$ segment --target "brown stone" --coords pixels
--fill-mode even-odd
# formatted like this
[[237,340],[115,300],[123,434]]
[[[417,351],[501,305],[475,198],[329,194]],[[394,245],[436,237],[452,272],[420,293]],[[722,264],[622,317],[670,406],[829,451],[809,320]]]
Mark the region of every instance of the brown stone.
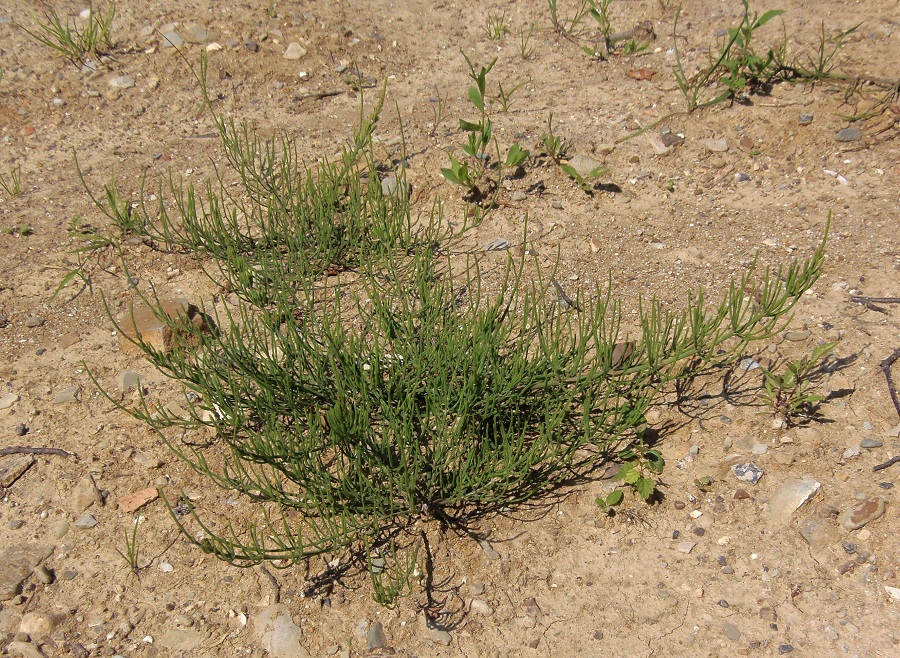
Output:
[[172,327],[166,322],[164,318],[175,319],[185,314],[195,328],[207,330],[203,316],[195,305],[189,303],[186,299],[180,298],[171,300],[161,300],[158,309],[154,309],[144,304],[130,304],[129,309],[118,317],[117,321],[120,330],[119,343],[121,351],[137,354],[142,352],[133,341],[142,340],[145,344],[165,353],[171,351],[173,343]]
[[841,526],[848,530],[855,530],[860,528],[868,523],[881,517],[885,511],[885,500],[880,497],[873,497],[853,507],[846,509],[840,514],[839,519]]
[[123,511],[130,514],[152,501],[157,499],[159,495],[157,490],[154,486],[131,493],[118,499],[119,508]]

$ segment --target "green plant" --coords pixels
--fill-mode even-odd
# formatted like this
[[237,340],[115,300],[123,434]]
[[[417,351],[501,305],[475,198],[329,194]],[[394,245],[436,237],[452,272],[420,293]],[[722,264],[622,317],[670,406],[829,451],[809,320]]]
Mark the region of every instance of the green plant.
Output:
[[523,28],[518,35],[519,38],[518,43],[518,51],[521,59],[524,60],[529,59],[533,53],[533,49],[530,45],[530,40],[536,25],[532,24],[527,29]]
[[[774,51],[769,50],[765,57],[758,56],[752,48],[754,33],[773,18],[783,13],[783,10],[771,10],[759,16],[755,13],[750,17],[749,0],[743,0],[744,13],[738,26],[729,28],[712,63],[690,77],[685,73],[677,44],[677,29],[681,8],[676,13],[673,29],[673,38],[675,42],[676,69],[675,74],[677,84],[687,100],[689,112],[720,103],[739,94],[749,85],[757,85],[771,80],[778,72],[772,65],[776,58]],[[726,90],[710,99],[702,100],[701,97],[706,86],[715,80],[725,84]]]
[[507,112],[512,101],[513,94],[532,81],[530,79],[526,79],[513,86],[510,90],[504,90],[502,83],[498,82],[498,94],[491,99],[499,103],[501,112]]
[[490,11],[488,12],[483,30],[490,40],[498,40],[510,32],[506,23],[507,11],[504,9],[503,13],[498,13]]
[[709,493],[712,489],[712,485],[714,481],[711,476],[702,476],[694,480],[694,485],[697,486],[700,491],[704,493]]
[[100,56],[112,48],[110,32],[115,14],[115,4],[110,4],[107,13],[94,10],[93,3],[88,3],[88,16],[80,28],[78,19],[70,23],[68,17],[61,17],[53,8],[41,18],[32,13],[32,17],[37,26],[33,29],[21,28],[31,37],[59,53],[77,66],[83,65],[87,55]]
[[615,45],[612,38],[612,27],[610,19],[610,8],[612,4],[612,0],[586,0],[589,8],[588,14],[594,19],[598,26],[604,43],[606,55],[610,53]]
[[777,374],[772,370],[761,368],[764,376],[763,387],[763,396],[772,408],[776,416],[789,423],[798,415],[810,417],[815,411],[816,405],[826,397],[812,392],[811,387],[813,383],[812,376],[822,360],[835,348],[839,341],[820,344],[808,355],[799,360],[786,363],[784,374]]
[[629,39],[622,44],[621,51],[623,55],[628,56],[636,54],[645,50],[649,47],[649,43],[643,42],[638,42],[633,39]]
[[558,36],[565,38],[571,38],[576,32],[578,27],[583,21],[588,14],[589,8],[588,0],[582,0],[579,8],[573,16],[569,19],[562,18],[558,11],[558,5],[557,0],[547,0],[548,8],[550,12],[551,28]]
[[[612,479],[620,481],[632,488],[639,497],[648,502],[658,489],[658,478],[663,472],[665,465],[665,461],[662,455],[658,450],[649,448],[639,439],[629,447],[619,452],[617,456],[623,463]],[[624,499],[624,493],[620,488],[603,497],[599,497],[595,499],[596,504],[607,511],[621,503]]]
[[442,96],[436,84],[434,87],[434,95],[430,100],[432,108],[433,119],[432,124],[432,128],[430,134],[433,138],[435,136],[439,125],[443,122],[446,105],[446,96]]
[[558,161],[565,156],[569,148],[569,144],[562,138],[556,135],[553,130],[553,115],[551,111],[548,120],[548,127],[547,131],[541,135],[541,143],[546,153],[553,159]]
[[22,193],[21,166],[17,166],[9,170],[8,178],[7,176],[0,175],[0,188],[10,197],[20,196]]
[[560,163],[560,169],[576,182],[583,190],[589,194],[593,193],[593,184],[595,180],[608,173],[608,167],[601,165],[595,168],[585,175],[580,174],[573,166],[564,163]]
[[838,32],[830,36],[826,34],[825,27],[823,20],[817,49],[814,53],[806,56],[806,64],[801,64],[799,58],[795,58],[790,67],[782,61],[782,66],[786,69],[790,69],[797,77],[810,80],[817,81],[838,77],[833,73],[836,67],[834,61],[846,38],[857,31],[862,24],[862,22],[844,31]]
[[137,536],[140,519],[136,518],[133,522],[131,532],[124,530],[125,551],[117,549],[115,550],[127,563],[133,573],[137,572],[139,568],[139,550]]
[[[361,124],[340,163],[305,169],[294,158],[292,137],[260,138],[253,129],[215,116],[233,186],[224,184],[226,171],[198,191],[173,182],[153,215],[137,205],[138,230],[168,246],[190,250],[216,284],[231,290],[241,303],[203,305],[214,331],[162,312],[152,291],[137,290],[173,332],[172,349],[161,352],[138,336],[133,340],[156,369],[184,385],[185,417],[141,401],[122,410],[152,426],[179,457],[213,484],[258,502],[259,515],[247,527],[236,526],[204,501],[189,505],[189,517],[171,514],[186,538],[212,555],[241,567],[277,559],[284,566],[324,555],[351,559],[369,571],[376,600],[387,605],[414,586],[430,561],[428,532],[448,527],[471,529],[485,516],[540,497],[585,475],[618,453],[639,477],[622,476],[643,497],[663,460],[640,440],[647,410],[670,383],[734,361],[750,342],[767,339],[783,330],[795,303],[822,273],[825,239],[809,259],[757,277],[752,268],[731,285],[721,304],[709,306],[701,290],[679,312],[669,312],[655,299],[640,304],[630,350],[618,349],[625,313],[608,291],[582,295],[566,308],[554,302],[554,276],[524,257],[510,258],[500,280],[487,285],[477,260],[461,263],[452,249],[466,231],[452,233],[435,203],[431,215],[412,222],[409,198],[383,196],[380,185],[364,184],[352,164],[370,151],[377,113],[361,114]],[[189,428],[207,430],[215,440],[208,446],[187,444],[178,439]],[[329,276],[328,262],[354,266],[354,276]]]
[[18,225],[6,229],[6,233],[9,235],[16,235],[24,237],[30,236],[34,233],[33,229],[28,225]]

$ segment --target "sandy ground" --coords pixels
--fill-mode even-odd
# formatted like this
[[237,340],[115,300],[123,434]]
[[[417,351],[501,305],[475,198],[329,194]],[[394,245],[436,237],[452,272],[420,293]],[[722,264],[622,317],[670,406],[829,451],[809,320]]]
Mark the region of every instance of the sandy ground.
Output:
[[[22,656],[263,656],[267,648],[253,621],[279,597],[302,632],[302,649],[276,650],[273,655],[543,656],[700,655],[894,656],[900,654],[898,601],[898,529],[894,488],[900,464],[874,473],[872,467],[900,453],[897,416],[880,364],[900,346],[897,305],[862,306],[850,296],[900,297],[898,98],[868,119],[851,125],[842,117],[868,109],[895,77],[900,54],[900,7],[895,0],[847,2],[793,0],[753,8],[787,10],[758,34],[764,44],[787,34],[790,52],[810,52],[820,37],[862,24],[837,55],[839,70],[861,85],[845,103],[849,81],[776,85],[768,93],[688,114],[673,74],[673,7],[647,1],[613,2],[612,25],[618,33],[648,20],[656,36],[642,53],[597,62],[550,30],[546,3],[383,2],[226,3],[156,0],[117,6],[112,57],[86,72],[56,56],[19,28],[51,5],[8,0],[0,9],[0,176],[20,167],[22,194],[0,193],[0,378],[0,446],[52,447],[74,455],[37,454],[20,477],[5,484],[0,512],[0,548],[10,572],[24,570],[0,605],[0,648]],[[797,307],[790,341],[780,337],[746,355],[759,361],[800,358],[822,340],[841,339],[817,385],[826,396],[819,421],[776,429],[760,395],[760,372],[736,370],[726,391],[720,378],[707,381],[684,409],[664,404],[651,413],[667,463],[658,505],[628,499],[621,513],[610,519],[593,502],[613,484],[596,478],[532,517],[523,512],[486,521],[481,529],[496,553],[448,532],[433,546],[440,620],[450,639],[426,627],[419,590],[390,611],[373,603],[366,575],[350,574],[319,589],[311,585],[325,563],[281,571],[241,570],[210,559],[180,537],[161,499],[128,514],[119,499],[148,487],[188,492],[224,522],[252,517],[253,503],[210,486],[175,458],[151,431],[113,408],[90,381],[87,370],[112,391],[125,370],[139,372],[151,399],[174,399],[179,389],[137,356],[122,352],[99,293],[118,311],[133,297],[121,266],[110,252],[92,261],[92,289],[72,285],[53,298],[83,239],[69,228],[107,226],[76,175],[75,156],[94,195],[112,177],[136,202],[170,174],[201,185],[224,159],[187,62],[198,63],[204,44],[184,43],[183,57],[161,45],[161,29],[187,37],[194,25],[223,47],[209,53],[210,86],[218,112],[296,137],[307,163],[340,152],[358,118],[360,99],[337,69],[353,64],[377,87],[387,82],[386,109],[376,137],[389,153],[399,148],[402,122],[415,209],[425,213],[439,197],[447,218],[464,216],[463,194],[439,174],[463,140],[457,120],[472,117],[463,51],[479,64],[498,58],[487,84],[492,93],[528,79],[505,112],[493,109],[497,140],[534,149],[552,111],[555,132],[571,142],[571,155],[587,156],[609,167],[603,188],[588,196],[547,158],[530,161],[470,240],[476,247],[502,237],[518,245],[527,226],[529,244],[546,264],[560,258],[560,280],[575,289],[609,281],[629,313],[640,295],[655,295],[675,309],[700,285],[717,300],[757,254],[763,267],[811,255],[832,213],[826,273]],[[216,290],[191,259],[125,243],[124,259],[140,286],[210,304]],[[736,2],[686,0],[679,23],[678,47],[689,71],[704,63],[718,31],[733,25],[742,7]],[[803,506],[780,517],[781,493],[796,480],[818,483]],[[134,574],[119,553],[137,515],[141,570]],[[850,531],[847,509],[886,502],[883,516]],[[504,15],[511,33],[493,41],[485,31],[488,14]],[[751,462],[765,473],[756,485],[737,479],[730,467]],[[529,58],[520,57],[519,33],[533,25]],[[382,624],[385,647],[367,651],[375,622]],[[643,137],[619,139],[677,111]],[[291,41],[308,51],[300,60],[282,56]],[[85,7],[62,1],[52,6],[73,17]],[[859,127],[860,139],[838,141],[839,130]],[[693,483],[705,475],[714,479],[707,493]],[[635,79],[635,69],[654,69],[651,80]],[[571,16],[577,5],[560,1],[560,15]],[[134,80],[121,89],[109,83],[120,75]],[[0,457],[1,472],[23,456]],[[87,513],[98,522],[91,528],[78,527]],[[39,559],[48,571],[29,573]]]

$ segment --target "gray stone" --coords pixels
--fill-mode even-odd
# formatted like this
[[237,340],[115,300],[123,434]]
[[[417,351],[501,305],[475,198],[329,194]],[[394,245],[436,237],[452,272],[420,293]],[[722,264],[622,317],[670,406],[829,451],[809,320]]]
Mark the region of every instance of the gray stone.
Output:
[[785,340],[795,342],[802,342],[808,340],[811,334],[807,331],[789,331],[784,334]]
[[726,621],[721,625],[726,636],[729,640],[733,641],[737,641],[741,638],[741,633],[733,623]]
[[35,328],[39,327],[43,325],[45,321],[42,317],[38,316],[29,316],[25,321],[25,325],[30,328]]
[[851,446],[843,451],[842,456],[842,460],[847,460],[852,458],[857,457],[861,454],[861,448],[858,446]]
[[741,464],[735,464],[732,468],[732,473],[739,479],[754,485],[758,483],[764,474],[763,470],[752,463],[745,463]]
[[263,610],[253,618],[253,627],[262,647],[275,658],[308,658],[308,652],[300,643],[302,636],[302,629],[293,622],[288,606],[280,603],[271,605]]
[[835,527],[826,521],[817,519],[806,519],[799,525],[799,531],[801,535],[813,549],[818,550],[832,545],[836,543],[840,540],[840,535]]
[[125,392],[129,390],[139,390],[141,385],[142,375],[133,371],[123,371],[119,377],[119,387],[121,391]]
[[49,569],[42,565],[40,565],[35,568],[33,573],[38,580],[44,584],[48,585],[53,583],[55,580],[55,574]]
[[15,435],[20,437],[25,436],[28,432],[28,427],[23,423],[18,423],[14,428]]
[[135,86],[135,80],[131,76],[125,75],[113,77],[109,81],[109,85],[112,87],[122,89],[129,89]]
[[75,526],[82,529],[89,529],[95,527],[98,523],[97,519],[92,515],[88,513],[85,513],[77,520],[74,523]]
[[184,41],[175,31],[169,31],[164,33],[163,34],[160,43],[160,47],[163,49],[180,48],[184,45]]
[[210,31],[199,25],[193,24],[186,29],[184,40],[190,43],[197,44],[205,44],[214,39]]
[[740,183],[741,182],[746,182],[750,180],[750,176],[745,173],[741,172],[735,174],[735,181]]
[[499,560],[501,556],[492,546],[486,539],[481,539],[483,540],[479,540],[479,544],[482,548],[489,560],[494,561]]
[[63,390],[52,400],[52,404],[57,405],[78,401],[78,397],[82,389],[80,385],[73,385]]
[[708,139],[701,142],[709,151],[714,152],[727,152],[729,147],[727,139],[720,139],[716,140]]
[[291,60],[299,60],[307,54],[307,50],[298,43],[296,42],[291,42],[288,46],[284,53],[283,58]]
[[862,137],[862,131],[857,127],[848,127],[839,131],[836,136],[836,140],[840,142],[846,142],[859,141]]
[[137,452],[133,457],[134,462],[145,469],[153,469],[161,467],[163,463],[160,459],[152,455],[142,452]]
[[866,449],[873,449],[881,447],[885,444],[881,441],[873,438],[865,438],[860,442],[860,447]]
[[18,395],[13,393],[7,393],[0,397],[0,410],[4,410],[10,408],[14,404],[20,399]]
[[53,538],[58,540],[65,536],[68,532],[69,528],[69,523],[63,520],[56,523],[51,527],[50,531]]
[[808,125],[812,123],[814,119],[814,114],[805,113],[798,116],[798,123],[801,125]]
[[45,658],[36,645],[30,642],[13,641],[7,646],[7,650],[10,656],[19,656],[22,658]]
[[72,509],[76,512],[83,512],[94,504],[103,505],[104,501],[92,478],[89,475],[80,479],[73,490],[70,499]]
[[7,488],[11,486],[35,461],[32,455],[17,455],[0,461],[0,486]]
[[678,544],[677,549],[678,551],[683,553],[688,554],[693,550],[697,542],[685,541]]
[[427,632],[428,639],[433,642],[445,646],[449,646],[452,641],[452,637],[449,632],[435,628],[430,628]]
[[479,599],[472,599],[470,606],[470,611],[474,614],[485,616],[489,616],[493,614],[493,609],[490,605],[483,601]]
[[386,646],[387,642],[382,623],[376,620],[369,628],[366,636],[368,649],[382,648]]
[[484,251],[502,251],[510,249],[511,243],[506,238],[500,237],[487,244],[483,246]]
[[584,178],[588,178],[592,173],[604,167],[603,163],[591,157],[584,155],[576,154],[568,160],[568,165],[574,169],[578,174]]
[[527,194],[521,190],[517,190],[513,192],[511,199],[515,202],[519,202],[527,200]]
[[821,484],[808,475],[801,478],[793,478],[784,482],[769,500],[767,510],[769,518],[777,523],[786,524],[790,519],[791,515],[809,499],[812,495],[818,491]]
[[885,513],[886,505],[885,500],[880,497],[872,497],[852,507],[846,509],[839,515],[838,519],[842,527],[848,530],[855,530],[861,528],[868,523],[881,517]]
[[23,543],[6,547],[0,554],[0,563],[3,567],[0,571],[0,601],[6,601],[13,598],[18,594],[22,583],[34,570],[37,566],[53,552],[53,547],[30,543]]
[[381,182],[382,195],[387,196],[393,196],[405,199],[409,191],[409,184],[405,181],[399,180],[394,176],[386,176]]

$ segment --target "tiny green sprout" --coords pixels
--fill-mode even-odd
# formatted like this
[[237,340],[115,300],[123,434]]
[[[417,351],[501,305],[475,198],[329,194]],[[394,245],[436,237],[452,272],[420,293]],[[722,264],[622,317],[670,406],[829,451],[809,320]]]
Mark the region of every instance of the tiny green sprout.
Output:
[[602,165],[595,168],[585,175],[580,174],[575,168],[568,164],[560,164],[560,169],[576,182],[586,193],[593,194],[593,181],[609,172],[607,168]]
[[517,168],[521,166],[526,161],[529,156],[529,151],[521,147],[517,141],[510,148],[506,156],[505,164],[510,167]]
[[595,501],[598,506],[605,511],[609,511],[612,508],[622,503],[624,499],[624,493],[620,490],[617,489],[608,494],[606,497],[597,497]]
[[824,400],[825,396],[811,392],[813,372],[819,367],[821,361],[831,352],[839,341],[820,344],[808,355],[799,360],[787,363],[785,372],[780,375],[771,370],[763,368],[764,380],[763,396],[770,405],[775,414],[789,424],[795,416],[812,417],[818,403]]
[[653,496],[657,489],[657,481],[656,476],[661,475],[664,469],[665,461],[661,453],[654,449],[650,449],[640,443],[619,453],[619,457],[625,462],[613,479],[622,481],[626,484],[633,486],[636,492],[643,500],[647,501]]
[[701,492],[707,493],[711,491],[714,479],[710,476],[702,476],[702,477],[695,479],[694,483],[698,488]]
[[507,13],[505,9],[502,13],[488,12],[485,24],[483,30],[491,41],[497,41],[510,32],[506,23]]
[[638,42],[633,39],[630,39],[621,45],[621,51],[623,55],[628,56],[639,53],[647,49],[650,43],[645,42]]

